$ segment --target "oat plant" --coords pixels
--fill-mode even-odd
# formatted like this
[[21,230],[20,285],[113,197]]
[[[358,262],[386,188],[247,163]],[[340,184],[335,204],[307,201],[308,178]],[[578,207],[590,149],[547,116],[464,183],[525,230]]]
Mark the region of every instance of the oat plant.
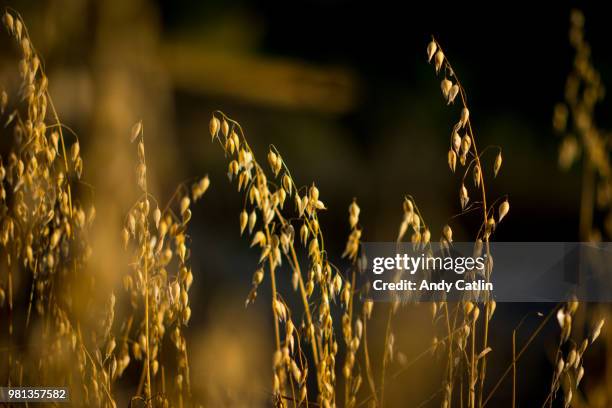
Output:
[[[189,290],[193,282],[193,273],[189,264],[190,253],[189,246],[188,224],[191,219],[191,206],[203,196],[210,184],[207,176],[192,184],[181,184],[167,204],[163,206],[149,193],[147,178],[147,167],[143,124],[139,122],[133,126],[130,140],[137,145],[138,163],[136,167],[137,182],[142,194],[126,215],[122,236],[124,246],[132,251],[131,272],[123,276],[123,285],[130,298],[132,312],[120,325],[119,351],[111,357],[113,374],[120,377],[131,361],[140,361],[142,369],[138,388],[132,401],[141,400],[148,406],[182,406],[192,403],[188,351],[184,332],[192,313],[189,303]],[[163,364],[174,354],[175,360],[173,367],[167,367]],[[107,358],[114,351],[115,340],[107,350]]]
[[[4,27],[16,51],[18,80],[2,86],[0,105],[3,139],[9,144],[6,156],[0,160],[0,237],[2,264],[0,271],[0,306],[2,331],[8,335],[3,365],[7,370],[1,372],[3,385],[22,385],[41,384],[71,386],[73,398],[96,406],[115,406],[109,388],[109,376],[98,357],[108,339],[114,311],[113,295],[102,296],[104,317],[95,323],[83,319],[81,308],[91,310],[90,296],[94,293],[94,278],[85,273],[90,252],[88,229],[95,216],[95,209],[88,200],[83,202],[73,194],[76,188],[92,193],[87,184],[81,181],[83,166],[78,138],[70,129],[61,123],[50,94],[44,65],[32,42],[21,16],[13,10],[6,9],[2,18]],[[19,343],[22,338],[33,339],[35,344],[30,348]],[[15,303],[24,300],[21,293],[28,293],[24,303]]]
[[[565,100],[555,105],[553,117],[553,129],[562,138],[559,148],[559,166],[566,171],[582,158],[582,175],[579,220],[579,236],[582,241],[597,242],[612,238],[612,171],[610,157],[611,133],[598,126],[595,115],[597,104],[601,102],[606,94],[601,76],[593,64],[591,47],[585,38],[585,17],[581,11],[574,9],[570,14],[569,41],[575,53],[571,71],[566,79],[565,90]],[[582,317],[576,319],[577,304],[571,303],[558,311],[557,317],[561,330],[559,345],[555,354],[556,369],[551,382],[551,388],[547,401],[550,407],[561,388],[566,406],[572,403],[578,407],[599,406],[594,402],[589,400],[581,391],[579,386],[584,374],[584,365],[583,354],[599,335],[606,319],[610,314],[609,306],[589,306],[585,309],[594,317],[589,319]],[[607,397],[603,404],[609,404],[608,388],[605,379],[603,383],[592,387],[596,393],[600,392]],[[587,331],[591,334],[587,338],[573,340],[570,335]],[[606,350],[604,359],[607,367],[612,366],[609,350]],[[610,333],[603,333],[607,338],[604,342],[609,345]]]

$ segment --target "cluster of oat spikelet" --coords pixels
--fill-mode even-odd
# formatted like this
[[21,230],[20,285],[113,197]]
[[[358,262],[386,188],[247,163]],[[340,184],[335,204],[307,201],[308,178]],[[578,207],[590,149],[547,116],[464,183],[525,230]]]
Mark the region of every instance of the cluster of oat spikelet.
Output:
[[[16,12],[7,10],[2,19],[9,36],[16,42],[19,57],[18,72],[21,79],[18,89],[1,89],[0,113],[5,130],[2,135],[11,139],[11,150],[5,159],[0,160],[0,241],[6,266],[0,278],[0,307],[9,319],[2,321],[2,330],[9,334],[7,385],[50,384],[70,387],[72,401],[88,406],[116,407],[113,384],[132,362],[143,360],[141,381],[134,395],[148,406],[183,405],[183,401],[190,401],[190,378],[186,342],[183,330],[191,315],[188,292],[193,280],[189,257],[187,226],[191,216],[190,206],[205,193],[210,184],[207,176],[190,186],[181,185],[169,203],[161,210],[147,189],[144,137],[141,122],[134,126],[130,139],[138,142],[137,178],[143,194],[126,216],[123,238],[125,245],[134,242],[132,272],[122,280],[134,312],[123,320],[115,321],[117,297],[110,291],[104,303],[104,319],[92,324],[78,308],[92,306],[83,302],[96,292],[94,277],[88,274],[87,262],[92,250],[88,244],[87,231],[96,216],[93,205],[86,206],[74,198],[73,191],[87,184],[80,183],[83,167],[78,139],[72,131],[61,124],[48,91],[48,82],[41,59],[34,48],[22,19]],[[13,316],[15,281],[31,283],[26,317]],[[176,351],[176,372],[166,371],[159,361],[162,342],[166,332]],[[32,338],[39,338],[38,352],[33,356],[21,351],[13,332]]]
[[[7,10],[2,19],[19,52],[19,89],[1,91],[0,117],[12,144],[9,154],[0,160],[0,241],[6,265],[0,278],[0,307],[9,318],[1,324],[8,334],[10,347],[17,323],[25,326],[19,331],[27,334],[36,319],[44,348],[34,359],[9,348],[7,383],[18,385],[55,381],[71,387],[73,398],[88,406],[116,407],[114,385],[132,363],[141,369],[140,381],[132,399],[148,406],[188,405],[192,399],[188,352],[184,329],[191,317],[189,290],[193,282],[187,229],[191,216],[191,206],[208,190],[207,176],[190,185],[182,184],[164,207],[149,193],[143,126],[139,121],[132,129],[131,140],[137,147],[137,175],[140,197],[127,213],[121,236],[131,255],[130,272],[123,276],[124,291],[117,298],[129,300],[130,311],[124,319],[116,319],[117,294],[110,292],[106,297],[104,318],[96,326],[80,320],[74,295],[76,289],[93,293],[95,281],[84,278],[90,253],[86,231],[96,215],[92,205],[85,205],[72,197],[84,170],[78,140],[59,120],[48,91],[48,79],[19,14]],[[298,186],[278,150],[271,145],[265,164],[257,159],[238,123],[217,110],[208,123],[212,140],[218,141],[229,160],[228,174],[246,198],[238,219],[241,234],[249,233],[251,245],[260,252],[246,304],[255,301],[259,287],[267,277],[270,284],[275,346],[272,361],[272,390],[277,406],[384,406],[388,368],[398,356],[392,321],[401,304],[399,299],[389,303],[380,375],[374,372],[372,361],[373,351],[368,348],[368,325],[374,309],[366,287],[357,287],[357,275],[366,269],[367,260],[361,246],[360,208],[355,200],[349,205],[349,232],[343,256],[351,265],[343,271],[331,262],[317,214],[326,209],[316,185]],[[485,395],[489,324],[497,307],[495,301],[485,296],[454,302],[432,302],[432,318],[443,334],[434,338],[430,350],[445,361],[441,406],[485,407],[500,381]],[[461,112],[451,131],[448,165],[452,172],[463,166],[459,192],[460,212],[482,211],[482,220],[474,236],[476,256],[487,253],[485,279],[490,279],[494,262],[488,243],[499,224],[511,209],[506,195],[488,203],[483,164],[485,153],[496,152],[490,175],[497,176],[502,166],[501,148],[477,149],[466,93],[439,43],[434,38],[427,48],[428,59],[434,63],[436,74],[442,74],[441,91],[448,105],[460,100]],[[577,48],[576,71],[568,80],[567,103],[555,109],[555,128],[564,133],[570,116],[587,157],[597,171],[602,201],[609,209],[609,165],[604,146],[609,145],[592,123],[593,106],[603,93],[598,75],[590,65],[588,47],[582,37],[582,19],[577,13],[573,18],[572,44]],[[583,353],[600,335],[603,319],[594,324],[589,337],[576,344],[570,336],[578,302],[572,301],[555,309],[561,332],[547,404],[551,406],[561,388],[568,407],[584,374]],[[432,234],[413,198],[407,195],[403,203],[403,217],[397,238],[398,245],[409,235],[411,244],[430,251]],[[18,321],[13,312],[16,275],[31,284],[27,316]],[[301,311],[291,310],[278,282],[288,265],[290,283],[301,304]],[[578,138],[569,134],[562,145],[560,161],[569,165],[577,155]],[[453,229],[447,224],[440,231],[440,244],[448,249],[453,244]],[[513,369],[522,351],[513,355]],[[167,367],[168,355],[176,362]]]

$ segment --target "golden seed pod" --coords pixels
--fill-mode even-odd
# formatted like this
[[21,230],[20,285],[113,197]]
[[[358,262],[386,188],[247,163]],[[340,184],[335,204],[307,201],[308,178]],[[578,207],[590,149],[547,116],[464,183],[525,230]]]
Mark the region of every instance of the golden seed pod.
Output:
[[420,227],[420,217],[416,214],[412,213],[410,219],[411,220],[413,228],[415,231],[419,231]]
[[254,273],[252,283],[253,281],[253,285],[259,285],[263,280],[264,276],[264,272],[263,268],[260,268]]
[[421,241],[421,236],[420,232],[416,231],[412,234],[411,239],[411,243],[413,244],[413,248],[415,248],[416,249],[419,245]]
[[23,25],[20,19],[19,18],[15,20],[14,27],[14,33],[17,40],[20,40],[22,35]]
[[219,119],[214,116],[212,116],[209,122],[209,131],[213,140],[216,136],[218,132],[220,127],[220,123]]
[[576,159],[578,155],[579,151],[579,146],[577,141],[575,137],[570,134],[563,139],[559,148],[559,159],[558,157],[560,167],[564,170],[567,170],[573,163]]
[[565,312],[564,308],[559,308],[556,315],[557,320],[560,327],[561,328],[563,328],[564,323],[565,319]]
[[8,93],[7,95],[6,91],[2,90],[0,100],[0,114],[3,114],[8,104]]
[[356,202],[356,200],[353,200],[349,207],[349,216],[350,224],[351,228],[354,228],[358,222],[359,217],[360,213],[360,209]]
[[507,200],[503,202],[502,202],[499,207],[499,223],[508,213],[510,208],[508,200]]
[[249,216],[245,210],[243,210],[240,215],[240,234],[242,235],[247,225]]
[[286,174],[285,174],[282,179],[282,185],[284,190],[287,191],[287,192],[290,196],[292,192],[292,185],[290,177]]
[[440,70],[444,61],[444,55],[442,51],[440,50],[438,50],[435,55],[435,59],[434,57],[435,63],[435,70],[437,74]]
[[474,305],[472,302],[468,301],[464,304],[464,314],[467,316],[469,316],[472,311],[473,309],[474,311]]
[[201,179],[199,185],[200,183],[200,187],[203,195],[206,192],[210,185],[210,180],[207,174],[206,176]]
[[232,137],[230,137],[227,139],[226,146],[226,150],[230,150],[229,151],[232,156],[235,150],[235,146],[234,141]]
[[339,294],[342,287],[342,276],[341,278],[340,274],[336,274],[333,280],[333,289],[337,295],[338,292]]
[[492,216],[487,220],[486,231],[487,235],[489,235],[495,230],[496,224],[496,223],[493,216]]
[[461,127],[465,127],[469,119],[469,111],[467,107],[464,107],[462,110],[460,120],[460,125]]
[[230,136],[230,137],[233,142],[234,145],[236,150],[238,150],[240,146],[240,140],[238,135],[233,129]]
[[31,62],[31,70],[34,76],[38,71],[38,70],[40,67],[40,60],[37,55],[34,55]]
[[172,302],[178,302],[181,292],[180,284],[176,281],[173,283],[172,284],[170,289],[170,293],[172,298]]
[[124,248],[126,249],[129,242],[129,233],[127,229],[123,227],[122,232],[122,240]]
[[319,245],[318,241],[315,236],[310,242],[308,246],[308,252],[310,257],[316,259],[319,255]]
[[311,201],[316,203],[318,201],[319,195],[319,191],[317,187],[313,184],[309,189],[309,197]]
[[191,202],[188,196],[184,196],[181,201],[180,204],[180,209],[182,215],[189,207]]
[[556,367],[555,376],[558,377],[563,371],[565,367],[565,363],[562,357],[560,357],[557,363]]
[[431,232],[426,228],[423,233],[422,236],[422,242],[424,246],[428,244],[429,244],[431,237]]
[[591,343],[595,342],[595,341],[599,336],[603,327],[605,321],[606,320],[602,319],[598,321],[598,322],[595,326],[591,335],[590,338]]
[[492,349],[491,347],[487,347],[479,353],[477,357],[477,360],[479,360],[484,357],[492,351]]
[[138,143],[138,157],[139,161],[144,163],[145,161],[145,147],[143,142],[142,141]]
[[139,187],[143,190],[146,190],[146,166],[142,163],[140,163],[137,167],[137,175],[138,183]]
[[577,355],[577,354],[576,350],[572,348],[570,352],[568,354],[566,360],[567,366],[569,367],[573,366],[576,361]]
[[161,219],[161,211],[157,206],[153,213],[153,214],[154,221],[156,228],[159,228],[159,223]]
[[459,148],[460,150],[462,140],[460,136],[457,132],[458,131],[453,131],[452,140],[452,144],[453,150],[457,153],[459,153]]
[[428,62],[430,63],[433,57],[437,50],[437,44],[433,40],[428,44],[427,49]]
[[469,198],[467,189],[463,183],[460,188],[460,193],[459,191],[461,208],[464,209],[467,205],[469,201]]
[[282,168],[283,163],[282,158],[280,155],[281,154],[278,154],[276,160],[275,167],[271,170],[273,170],[275,176],[278,176]]
[[471,137],[466,133],[463,137],[462,139],[461,146],[462,152],[464,155],[468,153],[472,143]]
[[407,198],[405,198],[403,204],[403,209],[405,213],[412,213],[414,210],[414,206],[411,200]]
[[458,85],[456,84],[455,84],[449,89],[448,94],[448,99],[447,103],[449,104],[453,103],[460,90]]
[[116,346],[116,343],[114,338],[112,336],[111,338],[107,343],[106,349],[105,350],[105,354],[106,358],[109,358],[111,354],[114,350]]
[[142,130],[142,121],[139,121],[133,125],[131,129],[130,142],[134,142],[141,134]]
[[184,325],[185,324],[187,324],[190,319],[191,315],[191,310],[190,306],[186,306],[183,310],[183,316],[182,316]]
[[51,141],[55,151],[58,151],[59,135],[59,133],[55,131],[51,134]]
[[473,320],[476,321],[478,320],[480,312],[480,309],[477,307],[475,307],[472,314]]
[[250,246],[252,247],[256,245],[261,245],[259,246],[264,247],[266,243],[266,238],[265,234],[261,231],[257,231],[254,237]]
[[496,308],[496,301],[494,300],[490,300],[487,305],[487,306],[489,309],[489,319],[490,321],[495,312]]
[[3,17],[3,21],[9,33],[13,33],[14,29],[14,19],[12,15],[7,11],[5,13]]
[[494,176],[496,177],[501,167],[502,163],[502,155],[501,151],[500,151],[497,156],[494,163]]
[[204,176],[199,182],[193,184],[192,187],[192,194],[194,202],[200,199],[205,193],[209,187],[210,185],[210,181],[208,175]]
[[553,127],[556,131],[561,133],[566,131],[567,126],[567,121],[569,114],[567,106],[563,103],[557,103],[554,108],[553,121]]
[[443,228],[443,236],[448,242],[452,242],[452,235],[453,235],[451,227],[449,225],[445,225]]
[[249,223],[248,221],[249,229],[249,233],[252,233],[253,230],[257,220],[257,215],[255,210],[252,210],[252,211],[249,216]]
[[78,159],[80,151],[80,146],[77,140],[71,147],[71,160],[74,162]]
[[193,274],[190,270],[186,275],[185,280],[186,289],[189,290],[193,282]]
[[580,366],[576,375],[576,388],[579,385],[584,375],[584,370],[583,366]]
[[449,149],[448,154],[448,165],[452,172],[455,172],[457,159],[457,156],[454,150],[453,149]]
[[276,169],[277,161],[277,157],[276,153],[271,150],[270,150],[267,157],[270,167],[273,171]]
[[479,165],[477,164],[475,164],[473,168],[473,180],[476,187],[479,187],[481,182],[481,170]]
[[240,167],[237,161],[235,160],[233,160],[229,163],[228,168],[228,174],[230,177],[233,176],[237,175],[240,169]]
[[224,118],[221,124],[221,129],[224,136],[227,137],[229,133],[229,124],[225,118]]
[[451,81],[446,78],[444,78],[441,82],[441,90],[444,97],[444,98],[448,100],[450,91],[453,85]]
[[301,242],[305,245],[308,239],[309,234],[309,230],[305,222],[300,229],[300,236]]
[[281,189],[277,190],[276,194],[278,198],[278,204],[281,209],[283,209],[285,202],[287,194],[285,190],[283,188],[279,188]]
[[50,248],[53,249],[56,247],[59,242],[61,238],[62,233],[61,229],[56,229],[53,233],[50,240]]

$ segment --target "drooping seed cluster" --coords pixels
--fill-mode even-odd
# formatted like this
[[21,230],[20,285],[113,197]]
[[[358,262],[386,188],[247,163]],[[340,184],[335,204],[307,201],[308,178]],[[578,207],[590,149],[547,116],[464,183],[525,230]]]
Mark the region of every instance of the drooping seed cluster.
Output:
[[349,223],[351,230],[342,256],[351,260],[350,278],[345,279],[340,296],[343,309],[342,320],[342,333],[345,346],[345,352],[343,370],[343,374],[345,382],[345,392],[344,399],[346,407],[355,407],[357,403],[357,396],[363,383],[362,372],[365,372],[368,378],[372,378],[372,370],[367,360],[364,369],[359,365],[357,355],[361,344],[364,343],[363,350],[367,353],[367,345],[365,341],[367,320],[370,319],[373,305],[371,300],[364,300],[361,316],[353,310],[359,306],[354,304],[359,301],[358,292],[356,280],[357,275],[365,270],[366,257],[361,248],[361,239],[362,231],[359,225],[360,208],[355,199],[349,206]]
[[[457,168],[457,161],[465,168],[459,190],[459,203],[462,215],[478,208],[482,213],[482,221],[475,238],[474,257],[486,255],[484,277],[490,279],[493,267],[493,258],[489,248],[489,241],[497,226],[509,213],[510,206],[507,197],[499,198],[488,206],[482,157],[484,151],[478,152],[465,91],[439,43],[433,38],[427,47],[428,62],[434,62],[435,74],[442,74],[441,88],[443,96],[450,106],[458,97],[462,105],[458,120],[451,129],[450,146],[447,156],[448,165],[453,173]],[[434,336],[433,348],[435,352],[447,353],[447,366],[442,405],[451,406],[454,400],[462,396],[453,393],[458,373],[460,379],[465,374],[468,387],[466,406],[471,407],[481,406],[482,402],[486,369],[486,356],[492,350],[488,345],[488,326],[497,304],[485,294],[469,293],[467,299],[454,306],[453,312],[447,302],[432,303],[433,321],[441,321],[447,329],[446,337],[441,340]],[[442,228],[440,242],[443,248],[448,248],[452,245],[453,231],[448,224]],[[477,323],[481,310],[483,306],[485,314],[481,346],[476,341]],[[501,169],[502,159],[501,148],[496,148],[497,152],[492,167],[492,173],[495,178]],[[470,198],[470,193],[466,181],[470,173],[474,187],[479,198],[475,201]],[[466,278],[476,279],[476,271],[466,271]],[[484,302],[482,306],[474,302],[475,299]],[[495,206],[497,202],[497,219],[495,217]],[[462,355],[468,355],[467,359],[458,358]]]
[[[466,180],[471,170],[474,187],[485,192],[484,180],[481,159],[474,140],[474,136],[471,123],[470,112],[467,106],[467,100],[465,92],[454,71],[436,40],[432,39],[427,48],[428,62],[433,60],[436,74],[442,72],[443,78],[441,83],[442,93],[448,104],[452,104],[459,95],[462,107],[459,119],[452,128],[448,155],[448,164],[452,172],[456,172],[457,158],[461,165],[466,167],[459,191],[459,199],[461,208],[464,212],[473,208],[469,206],[470,201],[469,192],[466,186]],[[488,238],[494,231],[496,223],[493,213],[485,212],[486,218],[479,233],[479,239]],[[498,152],[493,163],[493,175],[497,176],[501,168],[502,162],[501,148],[495,148]],[[506,216],[509,211],[509,203],[506,198],[498,207],[498,222]],[[486,207],[486,199],[479,206]]]
[[[114,374],[120,377],[131,361],[142,361],[144,397],[147,404],[167,406],[173,401],[181,401],[190,395],[190,382],[187,346],[184,331],[192,315],[188,293],[193,281],[193,274],[189,264],[190,253],[187,230],[191,215],[190,207],[206,192],[210,183],[207,175],[189,188],[182,184],[165,208],[160,208],[155,198],[150,195],[147,188],[147,170],[143,126],[139,121],[132,129],[131,140],[137,142],[138,162],[136,169],[137,180],[142,194],[127,215],[122,235],[124,246],[133,248],[132,272],[123,277],[123,285],[130,297],[134,313],[122,327],[118,351],[111,358]],[[166,336],[175,347],[177,372],[173,376],[161,366],[161,347]],[[166,378],[173,379],[174,384],[165,384]],[[175,390],[175,395],[168,393],[172,386]]]
[[[244,191],[247,197],[245,207],[239,216],[240,233],[244,233],[247,228],[252,236],[251,246],[260,248],[259,266],[253,276],[253,287],[247,298],[247,304],[255,300],[258,286],[263,282],[267,267],[272,290],[272,312],[274,317],[276,349],[273,360],[273,392],[280,404],[284,404],[282,396],[290,394],[290,399],[301,404],[307,401],[308,393],[307,388],[308,360],[302,349],[303,343],[307,343],[311,351],[310,356],[315,365],[318,403],[325,407],[333,407],[336,403],[336,359],[339,349],[334,330],[334,322],[331,309],[331,301],[341,293],[346,307],[346,300],[352,297],[351,284],[345,280],[338,269],[331,263],[325,250],[323,235],[319,227],[318,212],[326,209],[315,184],[301,188],[297,186],[278,151],[272,146],[267,156],[272,179],[271,181],[249,145],[239,124],[220,112],[215,112],[209,123],[209,130],[212,138],[220,143],[229,158],[228,175],[232,181],[236,179],[239,191]],[[291,311],[278,291],[277,274],[284,258],[291,269],[290,281],[294,290],[299,292],[304,310],[299,325],[295,324]],[[350,209],[351,234],[346,247],[345,256],[356,262],[358,258],[360,231],[357,227],[359,215],[359,207],[354,203]],[[295,238],[297,228],[300,241],[308,254],[309,264],[304,268],[298,261]],[[359,345],[359,336],[347,336],[349,329],[345,329],[344,336],[353,355]],[[284,216],[286,200],[293,201],[295,209],[294,217]],[[352,371],[350,350],[345,362],[345,373]],[[357,392],[360,382],[351,383],[349,388]],[[347,319],[345,325],[353,326]]]
[[[565,86],[565,101],[557,104],[554,109],[553,118],[553,128],[562,139],[559,149],[559,164],[562,169],[567,170],[582,157],[583,178],[580,214],[580,227],[579,231],[581,240],[598,242],[612,237],[612,183],[610,158],[611,134],[600,128],[596,122],[595,109],[605,96],[605,90],[602,78],[592,62],[591,48],[585,38],[584,26],[585,18],[580,10],[572,10],[570,16],[569,41],[575,52],[572,70],[567,78]],[[570,405],[576,395],[580,395],[579,384],[584,375],[584,371],[582,355],[600,334],[604,320],[600,318],[593,327],[590,338],[583,339],[579,347],[571,338],[573,318],[578,308],[578,302],[573,301],[557,311],[557,319],[562,331],[556,358],[556,368],[552,381],[548,402],[551,406],[559,389],[563,387],[563,395],[566,407]],[[609,310],[588,305],[585,309],[609,319]],[[608,388],[605,382],[591,387],[595,394]],[[572,331],[580,333],[585,327],[578,326]],[[609,357],[605,357],[601,360],[609,361]],[[604,219],[601,224],[597,219]]]
[[599,336],[604,325],[604,319],[600,319],[596,320],[591,328],[588,336],[577,342],[572,339],[572,329],[574,317],[580,305],[581,304],[575,299],[568,302],[557,310],[556,316],[561,332],[558,346],[555,358],[555,368],[551,383],[551,389],[544,404],[551,407],[557,396],[558,391],[562,388],[563,394],[564,407],[571,407],[573,398],[579,391],[578,387],[585,374],[584,361],[583,357],[585,352],[596,340]]
[[[75,292],[93,293],[93,281],[80,273],[85,270],[91,251],[88,242],[87,231],[95,216],[95,209],[76,200],[72,193],[82,176],[83,166],[78,139],[71,134],[72,144],[65,138],[66,129],[60,122],[48,90],[48,81],[41,60],[32,43],[25,24],[16,12],[6,10],[2,18],[4,28],[17,47],[19,83],[17,87],[2,87],[0,98],[0,115],[3,125],[2,138],[11,142],[8,154],[0,159],[0,243],[3,249],[3,267],[0,273],[0,311],[8,317],[1,319],[2,331],[9,334],[10,342],[15,331],[25,337],[40,338],[39,351],[29,356],[16,344],[10,344],[8,354],[8,384],[43,384],[50,381],[57,381],[71,386],[75,396],[81,395],[83,401],[100,406],[113,406],[114,400],[104,392],[102,384],[108,376],[99,361],[93,360],[107,340],[108,332],[105,325],[112,316],[108,313],[99,328],[76,319],[82,301]],[[15,290],[29,291],[25,327],[15,327],[16,321],[14,314]],[[17,288],[15,283],[31,281],[31,288]],[[81,328],[92,333],[83,339]]]
[[[569,39],[575,53],[573,68],[566,81],[565,90],[565,101],[557,104],[554,109],[553,122],[554,129],[562,138],[559,150],[559,166],[567,171],[582,155],[584,178],[580,232],[582,240],[597,241],[612,237],[612,193],[611,134],[597,126],[595,118],[595,107],[605,97],[605,89],[600,74],[592,63],[591,48],[584,37],[584,15],[578,9],[571,12]],[[601,213],[604,220],[603,225],[599,226],[593,221],[597,218],[597,213]]]

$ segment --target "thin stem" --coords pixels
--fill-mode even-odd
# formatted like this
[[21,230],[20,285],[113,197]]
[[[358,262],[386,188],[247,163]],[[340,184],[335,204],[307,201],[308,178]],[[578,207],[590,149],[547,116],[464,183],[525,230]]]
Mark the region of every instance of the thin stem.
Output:
[[513,355],[512,364],[513,377],[512,388],[512,408],[516,408],[516,352],[516,330],[513,330],[512,337],[512,357]]
[[505,378],[510,372],[513,366],[520,358],[529,346],[545,326],[546,324],[554,314],[558,305],[556,307],[551,309],[551,310],[534,331],[529,338],[522,348],[518,352],[510,365],[506,369],[497,382],[492,388],[488,395],[485,399],[481,407],[484,408],[491,399]]
[[[473,150],[474,159],[477,165],[480,169],[480,185],[482,198],[483,218],[483,228],[485,228],[483,235],[486,249],[486,253],[490,258],[490,252],[489,235],[486,230],[487,220],[488,216],[485,184],[483,168],[480,161],[480,156],[478,152],[476,140],[469,116],[465,124],[472,141],[471,146]],[[447,58],[445,58],[445,64],[447,68],[452,74],[456,81],[463,107],[467,110],[467,98],[465,90]],[[479,401],[478,406],[482,407],[482,400],[485,376],[486,368],[486,356],[483,355],[480,374]],[[489,314],[489,308],[485,306],[485,318],[483,336],[483,350],[488,346],[488,329],[490,317]],[[489,271],[486,274],[486,279],[490,280]],[[437,48],[442,49],[436,40]],[[474,385],[470,384],[470,392]],[[474,403],[471,407],[475,407]]]
[[375,403],[376,408],[382,406],[378,404],[378,398],[372,370],[371,365],[368,348],[367,337],[367,317],[364,311],[363,315],[364,335],[364,353],[366,368],[366,375],[371,392],[371,397],[367,399],[369,400],[373,398]]
[[[145,364],[146,378],[145,397],[148,406],[150,403],[152,392],[151,384],[150,359],[150,332],[149,328],[150,324],[149,309],[149,276],[148,253],[147,247],[149,239],[149,233],[148,222],[145,220],[145,238],[144,243],[145,247],[144,262],[143,268],[144,272],[145,300],[145,326],[146,348],[146,355]],[[145,175],[143,184],[143,188],[145,195],[145,199],[148,199],[148,192],[147,179]],[[146,167],[146,153],[143,151],[142,164]],[[144,125],[141,131],[141,141],[144,145]]]

